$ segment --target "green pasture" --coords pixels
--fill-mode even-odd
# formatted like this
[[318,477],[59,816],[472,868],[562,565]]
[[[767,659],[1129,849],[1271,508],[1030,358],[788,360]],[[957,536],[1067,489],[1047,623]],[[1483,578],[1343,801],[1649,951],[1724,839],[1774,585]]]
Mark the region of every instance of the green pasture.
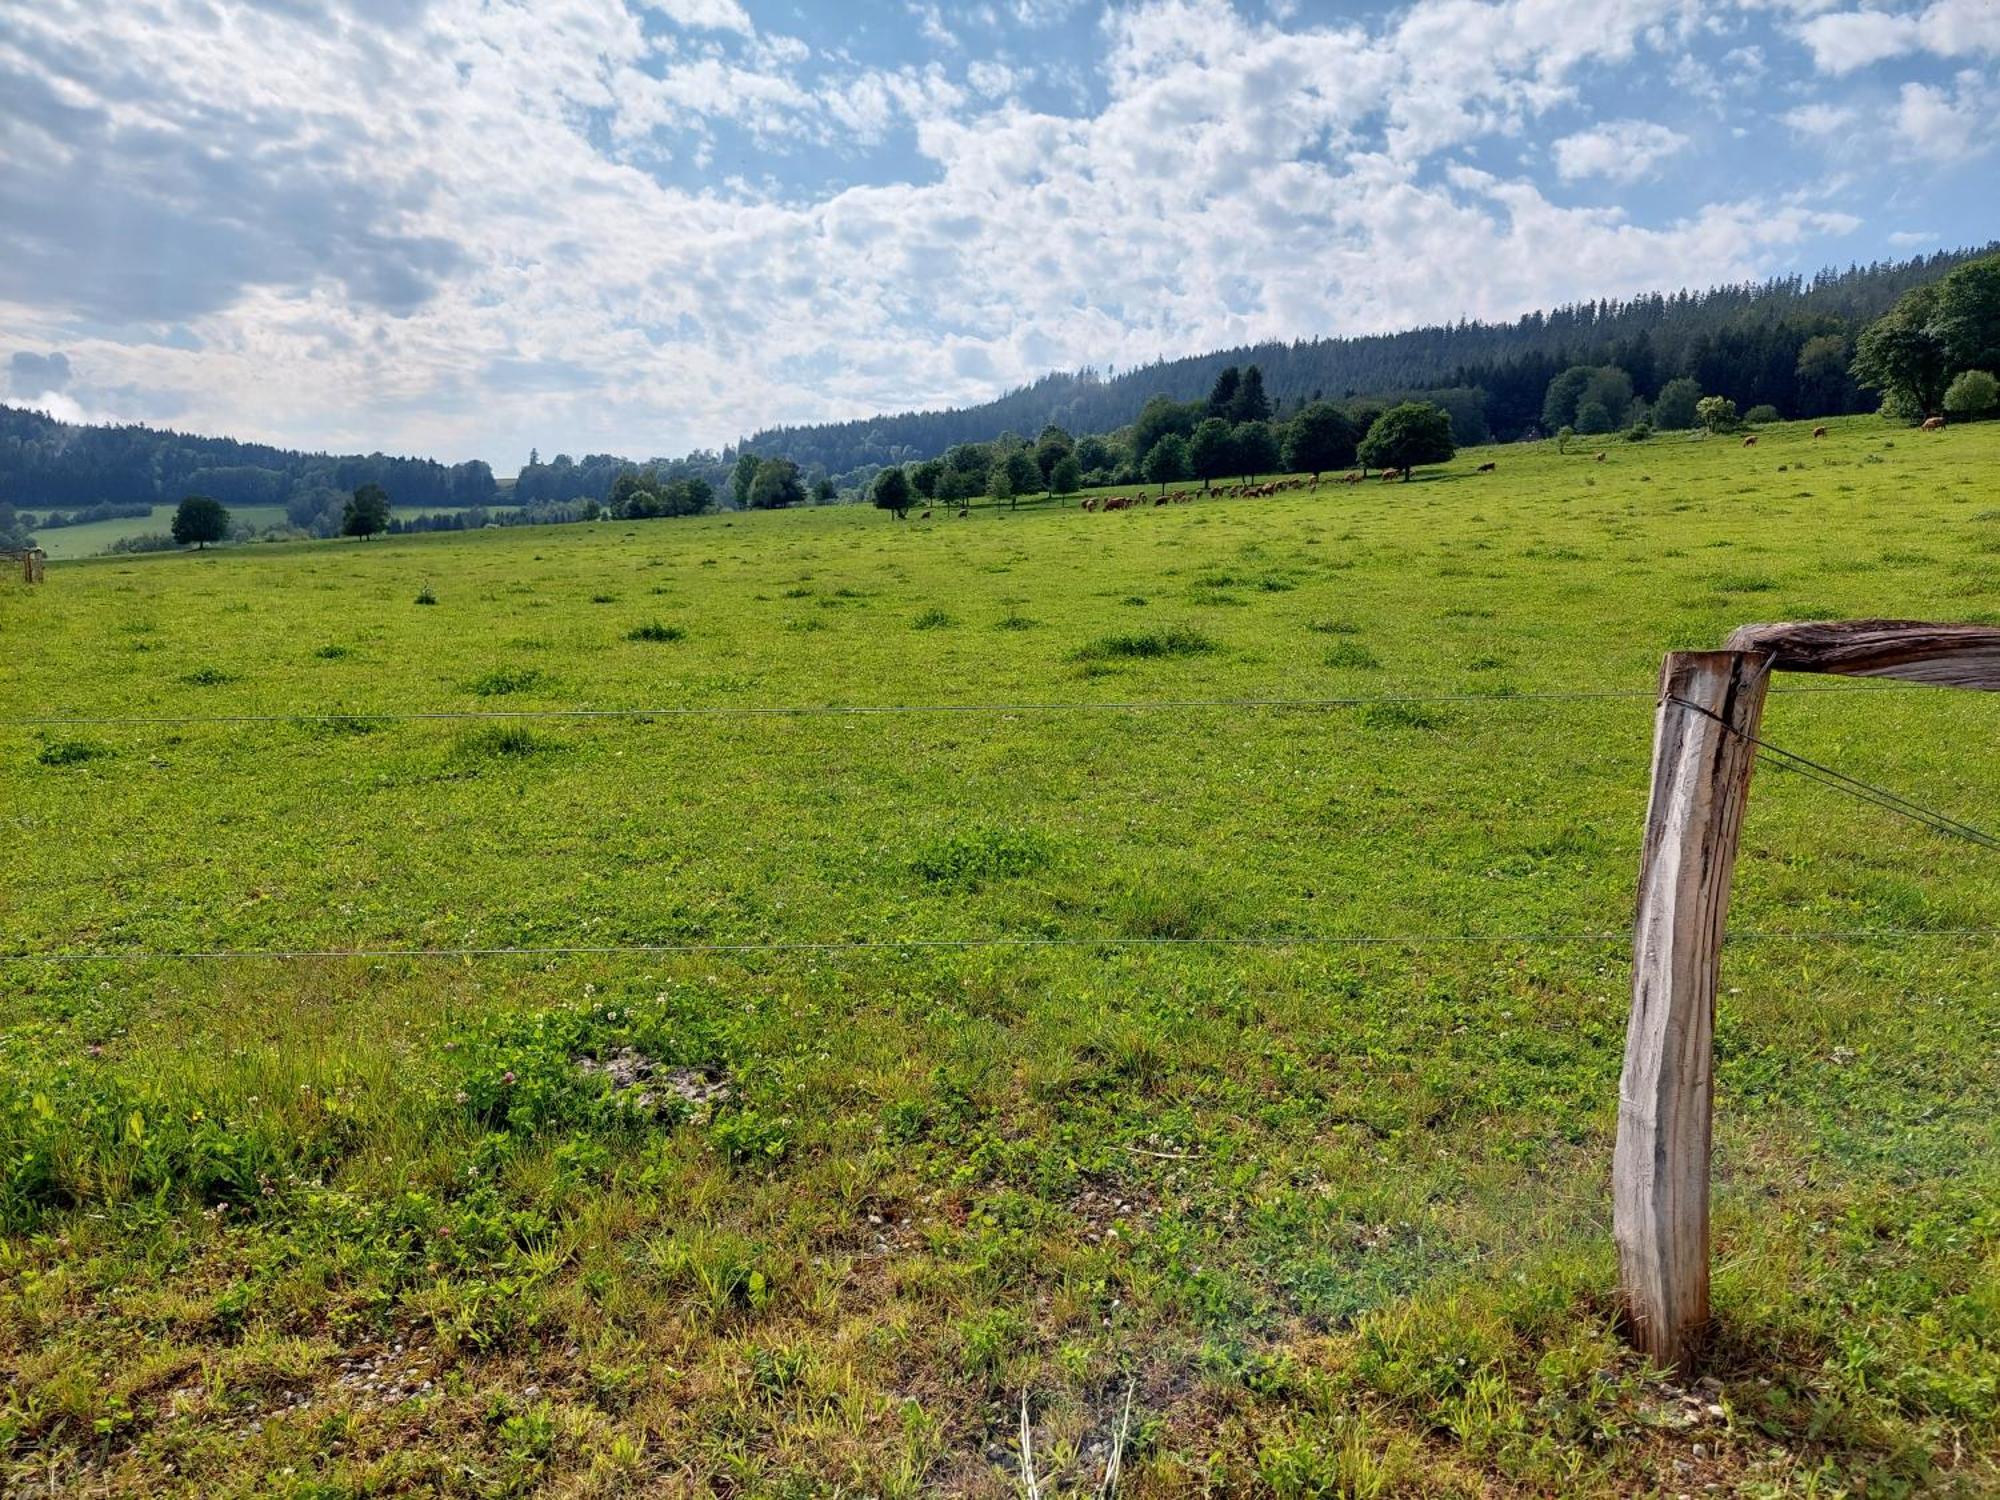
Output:
[[[114,543],[132,536],[169,533],[177,504],[155,505],[148,516],[112,519],[65,527],[37,529],[35,539],[51,559],[72,560],[107,553]],[[257,530],[286,523],[286,514],[283,505],[230,506],[231,524],[250,526]],[[424,507],[393,506],[391,515],[406,520],[427,512]]]
[[[1750,621],[1883,615],[2000,622],[2000,423],[1924,435],[1863,419],[1759,438],[1480,449],[1415,479],[1095,514],[1045,503],[904,521],[852,507],[52,562],[44,587],[0,587],[0,952],[0,1473],[21,1494],[1021,1495],[1023,1397],[1043,1495],[1095,1494],[1115,1443],[1122,1495],[1990,1494],[2000,1485],[2000,962],[1997,858],[1776,771],[1759,772],[1743,844],[1718,1028],[1715,1337],[1703,1384],[1675,1384],[1630,1356],[1615,1331],[1607,1177],[1629,982],[1627,947],[1659,658]],[[1765,718],[1770,740],[1988,828],[2000,822],[1995,701],[1969,692],[1783,678]],[[600,1064],[637,1058],[657,1066],[643,1107]]]

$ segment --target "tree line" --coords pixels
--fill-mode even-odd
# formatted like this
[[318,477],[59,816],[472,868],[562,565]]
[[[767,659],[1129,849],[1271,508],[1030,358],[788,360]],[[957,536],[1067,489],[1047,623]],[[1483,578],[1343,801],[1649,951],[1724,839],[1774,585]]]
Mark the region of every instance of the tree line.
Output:
[[1684,377],[1747,408],[1770,403],[1787,418],[1868,409],[1864,391],[1852,381],[1833,389],[1799,379],[1799,357],[1811,339],[1838,335],[1849,346],[1905,292],[1998,248],[1994,245],[1736,285],[1576,303],[1503,323],[1459,321],[1384,335],[1269,343],[1147,365],[1115,376],[1092,369],[1049,375],[995,401],[964,408],[882,415],[844,422],[774,428],[755,433],[739,446],[759,454],[784,457],[849,489],[857,472],[934,457],[956,446],[1056,426],[1072,432],[1110,432],[1136,421],[1148,400],[1198,401],[1227,367],[1259,366],[1275,412],[1283,417],[1316,400],[1419,396],[1450,411],[1459,442],[1518,439],[1539,433],[1544,392],[1555,376],[1571,366],[1619,365],[1633,375],[1636,390],[1650,400],[1668,380]]
[[[1517,437],[1589,437],[1694,428],[1879,409],[1893,418],[1987,415],[2000,405],[2000,256],[1952,254],[1748,286],[1576,306],[1502,325],[1465,324],[1367,340],[1322,341],[1280,349],[1282,379],[1258,362],[1178,361],[1119,379],[1128,406],[1140,379],[1161,380],[1123,421],[1097,428],[1045,420],[1032,440],[1012,430],[923,452],[879,438],[906,418],[874,418],[876,437],[824,450],[834,462],[876,452],[837,473],[824,461],[751,446],[637,463],[608,454],[531,460],[504,490],[485,463],[307,453],[131,426],[83,427],[0,406],[0,543],[22,545],[35,529],[124,517],[176,496],[213,501],[219,508],[284,505],[284,535],[353,535],[355,496],[374,492],[430,514],[381,520],[380,531],[685,516],[727,504],[747,510],[870,497],[888,508],[1062,495],[1093,486],[1248,480],[1282,470],[1317,474],[1358,463],[1406,469],[1437,450]],[[1298,350],[1404,350],[1407,357],[1373,366],[1410,373],[1454,346],[1503,349],[1499,358],[1450,366],[1440,384],[1388,386],[1371,395],[1282,394],[1299,379]],[[1030,410],[1012,398],[959,412],[918,414],[932,434],[998,410]],[[1384,460],[1387,438],[1369,447],[1378,423],[1408,407],[1391,427],[1433,434]],[[866,423],[766,434],[780,445],[803,433],[858,433]],[[1212,367],[1204,395],[1179,394],[1190,369]],[[1593,352],[1580,359],[1556,351],[1580,342]],[[51,507],[39,515],[20,506],[28,496]],[[1051,397],[1061,376],[1030,389]],[[174,545],[166,534],[130,546]]]

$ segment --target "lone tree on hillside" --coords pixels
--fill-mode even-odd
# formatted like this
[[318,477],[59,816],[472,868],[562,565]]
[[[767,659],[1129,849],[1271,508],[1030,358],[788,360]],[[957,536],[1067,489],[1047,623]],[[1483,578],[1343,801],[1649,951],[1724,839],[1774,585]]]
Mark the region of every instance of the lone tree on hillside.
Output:
[[1141,468],[1142,476],[1147,483],[1159,483],[1161,494],[1165,493],[1167,484],[1190,477],[1191,471],[1187,441],[1177,434],[1169,433],[1158,440],[1146,453]]
[[1289,472],[1309,472],[1316,487],[1323,471],[1350,466],[1355,459],[1356,437],[1352,426],[1341,412],[1329,403],[1321,401],[1310,404],[1297,413],[1286,429],[1282,461]]
[[1406,483],[1417,464],[1448,462],[1456,453],[1449,416],[1432,403],[1411,401],[1392,407],[1375,420],[1358,449],[1362,463],[1379,468],[1400,470]]
[[878,508],[891,512],[899,521],[904,519],[915,500],[915,492],[908,476],[900,466],[883,469],[876,477],[871,492],[872,503]]
[[754,509],[779,509],[803,503],[808,496],[799,467],[794,461],[784,458],[771,458],[758,461],[749,490],[749,506]]
[[1678,377],[1667,382],[1661,389],[1653,407],[1652,420],[1654,426],[1662,430],[1688,430],[1697,425],[1697,405],[1701,397],[1700,385],[1690,377]]
[[345,504],[342,520],[342,534],[365,540],[387,528],[390,518],[390,501],[386,492],[379,484],[368,482],[358,487]]
[[1247,481],[1253,481],[1260,474],[1274,472],[1281,461],[1279,442],[1269,423],[1261,419],[1240,422],[1232,432],[1230,445],[1236,465]]
[[191,495],[181,499],[171,523],[171,535],[176,543],[185,546],[193,543],[201,551],[208,543],[223,541],[226,537],[231,513],[217,501],[207,496]]
[[1705,430],[1711,435],[1735,429],[1739,424],[1738,410],[1733,399],[1718,395],[1702,397],[1696,404],[1697,418]]
[[1944,411],[1953,418],[1962,421],[1976,420],[1991,416],[2000,408],[2000,383],[1992,373],[1982,370],[1966,370],[1958,375],[1947,389],[1943,398]]
[[1230,424],[1222,418],[1209,417],[1198,424],[1188,442],[1189,459],[1193,477],[1200,479],[1206,491],[1215,479],[1225,477],[1234,466],[1235,458]]
[[746,451],[739,455],[731,474],[730,483],[733,498],[738,509],[749,509],[751,505],[751,492],[761,462],[757,455]]
[[1049,482],[1051,494],[1061,499],[1065,499],[1081,487],[1081,467],[1074,453],[1064,453],[1053,466]]

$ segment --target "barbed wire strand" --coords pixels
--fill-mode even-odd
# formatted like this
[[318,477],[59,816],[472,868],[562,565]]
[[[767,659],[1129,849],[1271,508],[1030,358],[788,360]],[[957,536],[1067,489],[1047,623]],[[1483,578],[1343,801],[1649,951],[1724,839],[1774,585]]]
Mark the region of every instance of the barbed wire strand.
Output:
[[[1310,710],[1397,704],[1545,702],[1659,698],[1656,690],[1636,688],[1562,691],[1411,693],[1318,697],[1258,697],[1090,701],[1034,701],[966,704],[688,705],[618,708],[557,708],[349,711],[197,715],[54,715],[0,719],[0,729],[75,727],[225,725],[273,723],[376,722],[535,719],[634,719],[804,717],[1166,711],[1221,709],[1258,710]],[[1858,692],[1883,692],[1922,685],[1918,683],[1855,683],[1770,690],[1775,694],[1802,696]]]
[[[962,950],[980,948],[1246,948],[1277,949],[1323,947],[1588,946],[1631,943],[1629,929],[1565,933],[1452,933],[1162,937],[1128,936],[916,938],[837,940],[783,940],[701,943],[286,949],[20,951],[0,954],[0,963],[71,964],[125,962],[423,960],[516,957],[538,958],[870,952],[904,950]],[[1727,934],[1729,942],[1865,943],[1891,940],[2000,938],[2000,927],[1737,931]]]
[[1765,752],[1758,757],[1760,762],[1797,775],[1917,823],[1934,832],[1963,839],[1988,848],[2000,849],[2000,838],[1945,813],[1930,808],[1885,787],[1865,781],[1746,732],[1713,711],[1674,695],[1668,695],[1668,700],[1710,718],[1741,739]]

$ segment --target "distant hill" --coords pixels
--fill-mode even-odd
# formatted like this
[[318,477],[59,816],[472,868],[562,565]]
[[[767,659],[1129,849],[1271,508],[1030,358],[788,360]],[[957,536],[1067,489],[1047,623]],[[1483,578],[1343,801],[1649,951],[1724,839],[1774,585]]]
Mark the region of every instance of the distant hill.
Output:
[[1502,324],[1463,321],[1384,335],[1268,343],[1163,361],[1107,378],[1091,371],[1050,375],[991,402],[962,408],[885,415],[837,423],[766,429],[738,446],[838,475],[864,466],[937,456],[956,443],[987,441],[1011,431],[1031,438],[1050,422],[1076,433],[1112,431],[1134,420],[1147,399],[1160,394],[1182,402],[1204,396],[1225,366],[1258,364],[1268,393],[1286,409],[1320,396],[1332,399],[1453,386],[1482,388],[1493,434],[1513,438],[1536,420],[1549,378],[1568,364],[1621,363],[1632,372],[1641,394],[1675,374],[1700,372],[1706,391],[1733,396],[1743,407],[1769,402],[1792,416],[1793,395],[1772,365],[1785,345],[1795,361],[1797,347],[1816,332],[1857,332],[1911,287],[1935,279],[1962,262],[2000,249],[1994,245],[1756,283],[1574,304]]
[[[662,472],[697,474],[722,489],[735,451],[792,458],[807,472],[862,482],[880,465],[938,456],[954,445],[1018,433],[1031,438],[1051,422],[1078,434],[1107,433],[1131,423],[1151,396],[1190,401],[1205,395],[1224,366],[1257,364],[1281,415],[1305,401],[1429,391],[1451,410],[1462,439],[1518,437],[1536,427],[1550,380],[1570,364],[1617,364],[1630,375],[1635,394],[1649,400],[1674,376],[1689,375],[1705,392],[1730,396],[1745,410],[1767,403],[1787,417],[1861,409],[1872,401],[1841,374],[1809,388],[1798,371],[1798,353],[1807,340],[1832,334],[1848,341],[1907,290],[2000,247],[1995,245],[1750,284],[1575,304],[1501,324],[1462,321],[1384,335],[1255,345],[1157,363],[1108,378],[1092,371],[1052,375],[983,405],[761,431],[731,450],[651,463]],[[205,493],[233,507],[283,506],[291,525],[324,534],[337,525],[342,498],[362,482],[380,483],[400,508],[452,509],[516,502],[539,519],[564,519],[569,508],[603,498],[630,460],[609,453],[531,463],[503,492],[484,460],[448,466],[425,458],[308,452],[132,425],[90,426],[65,423],[38,412],[0,406],[0,500],[46,525]]]
[[71,512],[103,506],[173,503],[190,493],[206,494],[232,507],[284,505],[293,510],[323,510],[327,498],[371,481],[383,485],[400,506],[467,507],[493,504],[497,494],[492,469],[481,459],[450,466],[425,458],[315,453],[134,425],[82,425],[63,422],[36,411],[0,406],[0,501],[22,510]]

